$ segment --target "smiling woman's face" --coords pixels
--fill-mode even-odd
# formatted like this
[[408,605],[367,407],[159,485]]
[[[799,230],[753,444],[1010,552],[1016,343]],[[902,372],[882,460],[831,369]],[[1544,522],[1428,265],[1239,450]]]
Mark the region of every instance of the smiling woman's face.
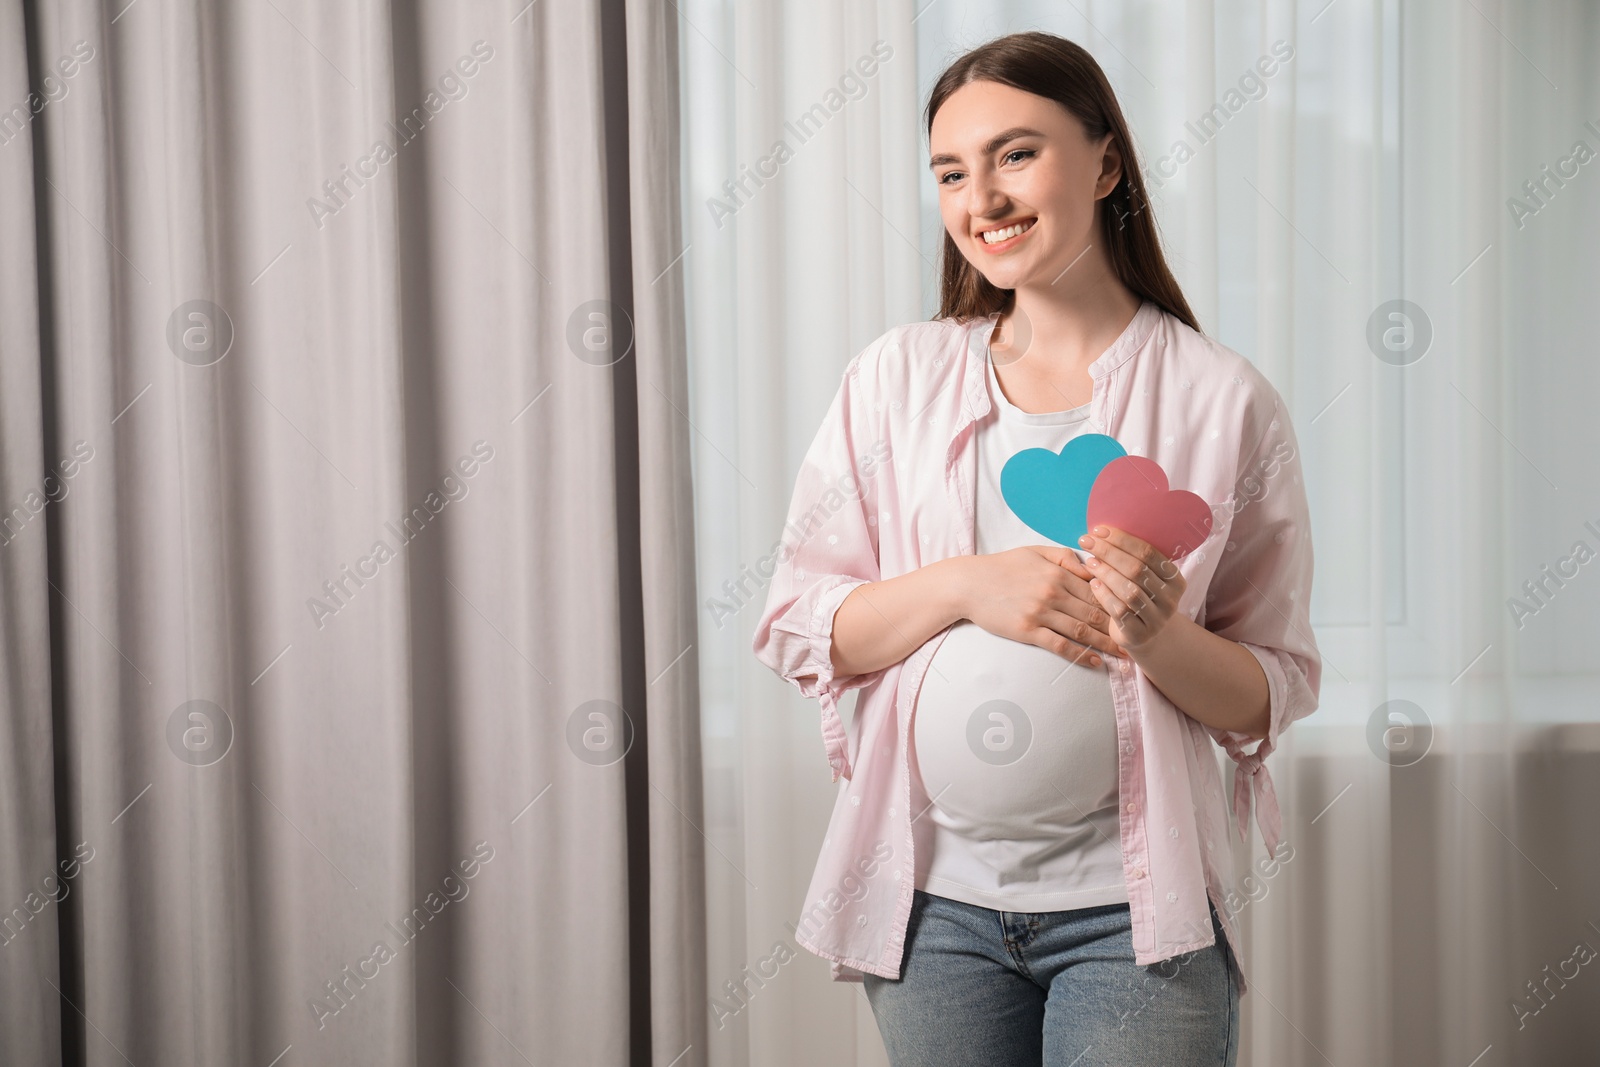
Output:
[[[930,133],[931,168],[937,184],[943,224],[964,256],[994,286],[1003,289],[1052,284],[1096,239],[1096,201],[1114,188],[1122,173],[1112,134],[1091,142],[1080,120],[1056,101],[991,81],[973,81],[952,93],[936,113]],[[1000,240],[989,239],[1009,231],[1011,235]]]

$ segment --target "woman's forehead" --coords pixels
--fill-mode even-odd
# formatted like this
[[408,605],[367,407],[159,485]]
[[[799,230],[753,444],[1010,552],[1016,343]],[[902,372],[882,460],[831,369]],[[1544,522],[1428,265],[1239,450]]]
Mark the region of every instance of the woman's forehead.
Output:
[[1057,101],[1007,85],[990,81],[973,81],[952,92],[935,114],[930,134],[930,149],[935,155],[972,150],[982,152],[997,149],[1003,134],[1045,136],[1058,135],[1070,129],[1077,119]]

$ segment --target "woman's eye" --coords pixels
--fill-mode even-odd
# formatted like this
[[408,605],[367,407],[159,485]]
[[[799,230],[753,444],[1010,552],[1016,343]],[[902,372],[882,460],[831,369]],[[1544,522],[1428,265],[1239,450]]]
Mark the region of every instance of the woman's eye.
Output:
[[952,178],[956,178],[961,176],[961,172],[948,172],[939,178],[939,184],[949,184]]
[[1017,149],[1007,153],[1004,159],[1009,162],[1018,157],[1025,158],[1031,157],[1036,154],[1034,150]]

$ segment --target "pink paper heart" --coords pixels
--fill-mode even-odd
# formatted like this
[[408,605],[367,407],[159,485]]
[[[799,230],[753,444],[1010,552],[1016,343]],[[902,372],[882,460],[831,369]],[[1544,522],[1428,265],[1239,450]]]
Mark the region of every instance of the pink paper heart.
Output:
[[1145,457],[1123,456],[1111,461],[1101,470],[1090,491],[1087,510],[1087,526],[1117,527],[1147,542],[1173,560],[1181,559],[1211,535],[1212,510],[1200,496],[1184,490],[1169,490],[1168,478],[1158,463]]

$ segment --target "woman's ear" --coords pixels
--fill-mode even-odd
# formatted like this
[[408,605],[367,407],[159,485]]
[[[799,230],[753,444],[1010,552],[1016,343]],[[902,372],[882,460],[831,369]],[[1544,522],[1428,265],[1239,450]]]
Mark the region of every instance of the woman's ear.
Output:
[[1121,154],[1117,145],[1114,132],[1109,132],[1105,135],[1101,149],[1102,169],[1096,185],[1096,198],[1100,199],[1110,194],[1121,180],[1123,163]]

